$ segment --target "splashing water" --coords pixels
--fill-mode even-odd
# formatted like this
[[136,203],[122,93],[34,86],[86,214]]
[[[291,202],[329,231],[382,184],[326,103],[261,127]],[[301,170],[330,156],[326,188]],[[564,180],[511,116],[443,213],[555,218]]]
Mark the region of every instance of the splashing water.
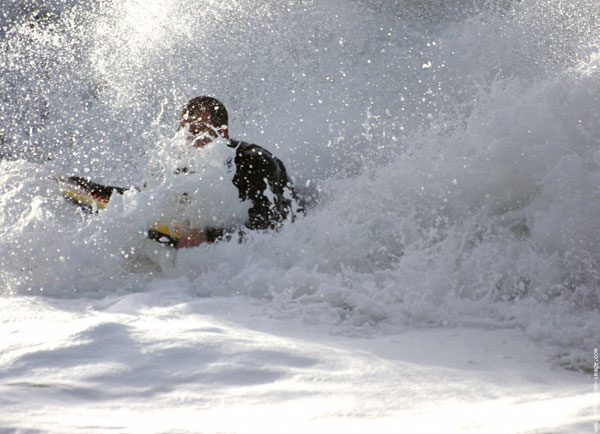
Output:
[[[186,276],[199,295],[228,296],[240,293],[269,300],[271,315],[298,315],[346,330],[394,327],[405,324],[474,324],[497,327],[522,327],[533,337],[557,346],[561,363],[577,369],[590,365],[588,350],[600,337],[600,230],[596,219],[600,212],[600,69],[598,9],[586,1],[463,2],[455,7],[442,2],[333,1],[203,2],[112,0],[91,5],[70,1],[15,3],[3,1],[1,52],[0,165],[0,278],[3,294],[43,293],[58,297],[141,291],[155,278]],[[165,159],[165,143],[174,135],[179,108],[188,98],[202,94],[218,96],[230,110],[232,135],[265,146],[284,161],[297,186],[317,185],[321,192],[317,208],[276,234],[251,234],[244,243],[222,243],[174,252],[144,239],[144,231],[156,218],[143,193],[130,192],[112,201],[108,210],[92,217],[65,205],[48,175],[70,173],[117,185],[140,185],[150,161]]]

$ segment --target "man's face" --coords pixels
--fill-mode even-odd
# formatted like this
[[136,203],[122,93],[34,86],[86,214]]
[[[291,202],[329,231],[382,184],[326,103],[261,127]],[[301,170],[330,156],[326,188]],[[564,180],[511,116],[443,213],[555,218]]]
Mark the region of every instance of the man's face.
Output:
[[227,138],[227,128],[218,128],[213,122],[209,113],[205,111],[196,116],[191,116],[186,119],[181,119],[180,124],[180,128],[185,128],[189,134],[189,140],[194,147],[203,147],[210,143],[215,139],[219,137],[223,137]]

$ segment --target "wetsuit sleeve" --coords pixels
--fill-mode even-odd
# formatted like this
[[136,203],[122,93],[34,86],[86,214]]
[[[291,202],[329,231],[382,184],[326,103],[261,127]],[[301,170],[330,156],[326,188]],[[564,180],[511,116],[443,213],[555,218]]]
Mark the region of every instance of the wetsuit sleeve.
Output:
[[[240,201],[249,201],[251,205],[248,211],[248,218],[245,224],[245,229],[254,230],[277,229],[288,216],[293,215],[292,211],[291,200],[285,196],[295,197],[293,189],[289,180],[283,163],[269,152],[260,146],[243,143],[237,146],[234,160],[235,164],[235,172],[232,183],[237,187]],[[240,228],[206,228],[206,232],[209,243],[229,239],[236,233],[242,238],[245,231]]]
[[212,243],[223,240],[225,238],[229,237],[230,233],[224,229],[222,228],[210,228],[205,231],[207,236],[208,242]]
[[245,226],[249,229],[272,229],[285,218],[279,205],[279,199],[287,182],[287,176],[282,164],[267,151],[257,145],[250,145],[237,152],[235,157],[236,171],[233,181],[238,189],[240,199],[244,201],[248,200],[253,203],[248,212],[249,216]]
[[[248,219],[245,224],[247,229],[268,229],[273,227],[271,223],[272,218],[270,210],[271,203],[265,194],[270,179],[274,177],[270,155],[260,147],[254,145],[250,145],[236,152],[235,161],[236,171],[233,178],[233,183],[237,187],[240,200],[245,201],[249,200],[252,204],[248,211]],[[234,233],[238,232],[241,237],[244,231],[234,228],[208,228],[206,231],[208,242],[215,242],[230,239]]]

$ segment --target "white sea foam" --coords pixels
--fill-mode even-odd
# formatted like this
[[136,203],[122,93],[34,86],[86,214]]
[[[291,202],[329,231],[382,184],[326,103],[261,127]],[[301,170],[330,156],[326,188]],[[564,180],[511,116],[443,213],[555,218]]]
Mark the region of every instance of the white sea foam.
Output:
[[[578,369],[590,366],[591,345],[600,339],[599,265],[600,91],[598,12],[589,2],[526,1],[495,8],[485,1],[463,11],[426,1],[399,7],[397,2],[270,2],[257,7],[253,2],[148,3],[122,0],[93,7],[57,2],[59,14],[48,21],[10,25],[0,53],[4,101],[0,115],[3,156],[26,157],[31,161],[3,161],[0,203],[2,292],[7,294],[44,293],[59,297],[82,293],[90,296],[143,290],[158,277],[187,277],[197,295],[229,296],[239,294],[271,300],[269,313],[329,323],[343,331],[382,330],[404,324],[475,324],[498,327],[522,327],[534,338],[555,345],[562,364]],[[223,243],[174,252],[143,239],[148,225],[174,208],[172,190],[188,192],[196,208],[212,211],[185,216],[193,223],[206,226],[215,220],[235,224],[244,212],[239,203],[222,198],[236,196],[223,163],[227,147],[177,155],[176,117],[184,101],[199,94],[213,94],[230,108],[232,136],[261,144],[281,158],[298,186],[317,183],[322,194],[316,208],[277,234],[251,233],[243,244]],[[65,206],[47,176],[54,172],[85,175],[110,184],[139,185],[158,161],[166,176],[150,189],[117,196],[106,211],[90,217]],[[173,168],[182,163],[198,165],[210,182],[197,185],[193,176],[171,176]],[[157,198],[164,210],[155,215]],[[152,257],[144,266],[139,257]]]

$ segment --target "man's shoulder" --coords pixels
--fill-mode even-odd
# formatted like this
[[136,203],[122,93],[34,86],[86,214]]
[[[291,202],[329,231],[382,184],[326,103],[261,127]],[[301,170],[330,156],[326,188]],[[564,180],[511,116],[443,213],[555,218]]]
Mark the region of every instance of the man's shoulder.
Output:
[[235,148],[237,156],[244,157],[266,157],[272,159],[277,159],[274,155],[266,149],[260,146],[255,144],[233,139],[230,139],[230,146]]
[[241,152],[247,152],[245,151],[253,152],[264,151],[268,152],[266,149],[256,144],[243,141],[234,139],[229,139],[229,146],[236,149],[236,151]]

